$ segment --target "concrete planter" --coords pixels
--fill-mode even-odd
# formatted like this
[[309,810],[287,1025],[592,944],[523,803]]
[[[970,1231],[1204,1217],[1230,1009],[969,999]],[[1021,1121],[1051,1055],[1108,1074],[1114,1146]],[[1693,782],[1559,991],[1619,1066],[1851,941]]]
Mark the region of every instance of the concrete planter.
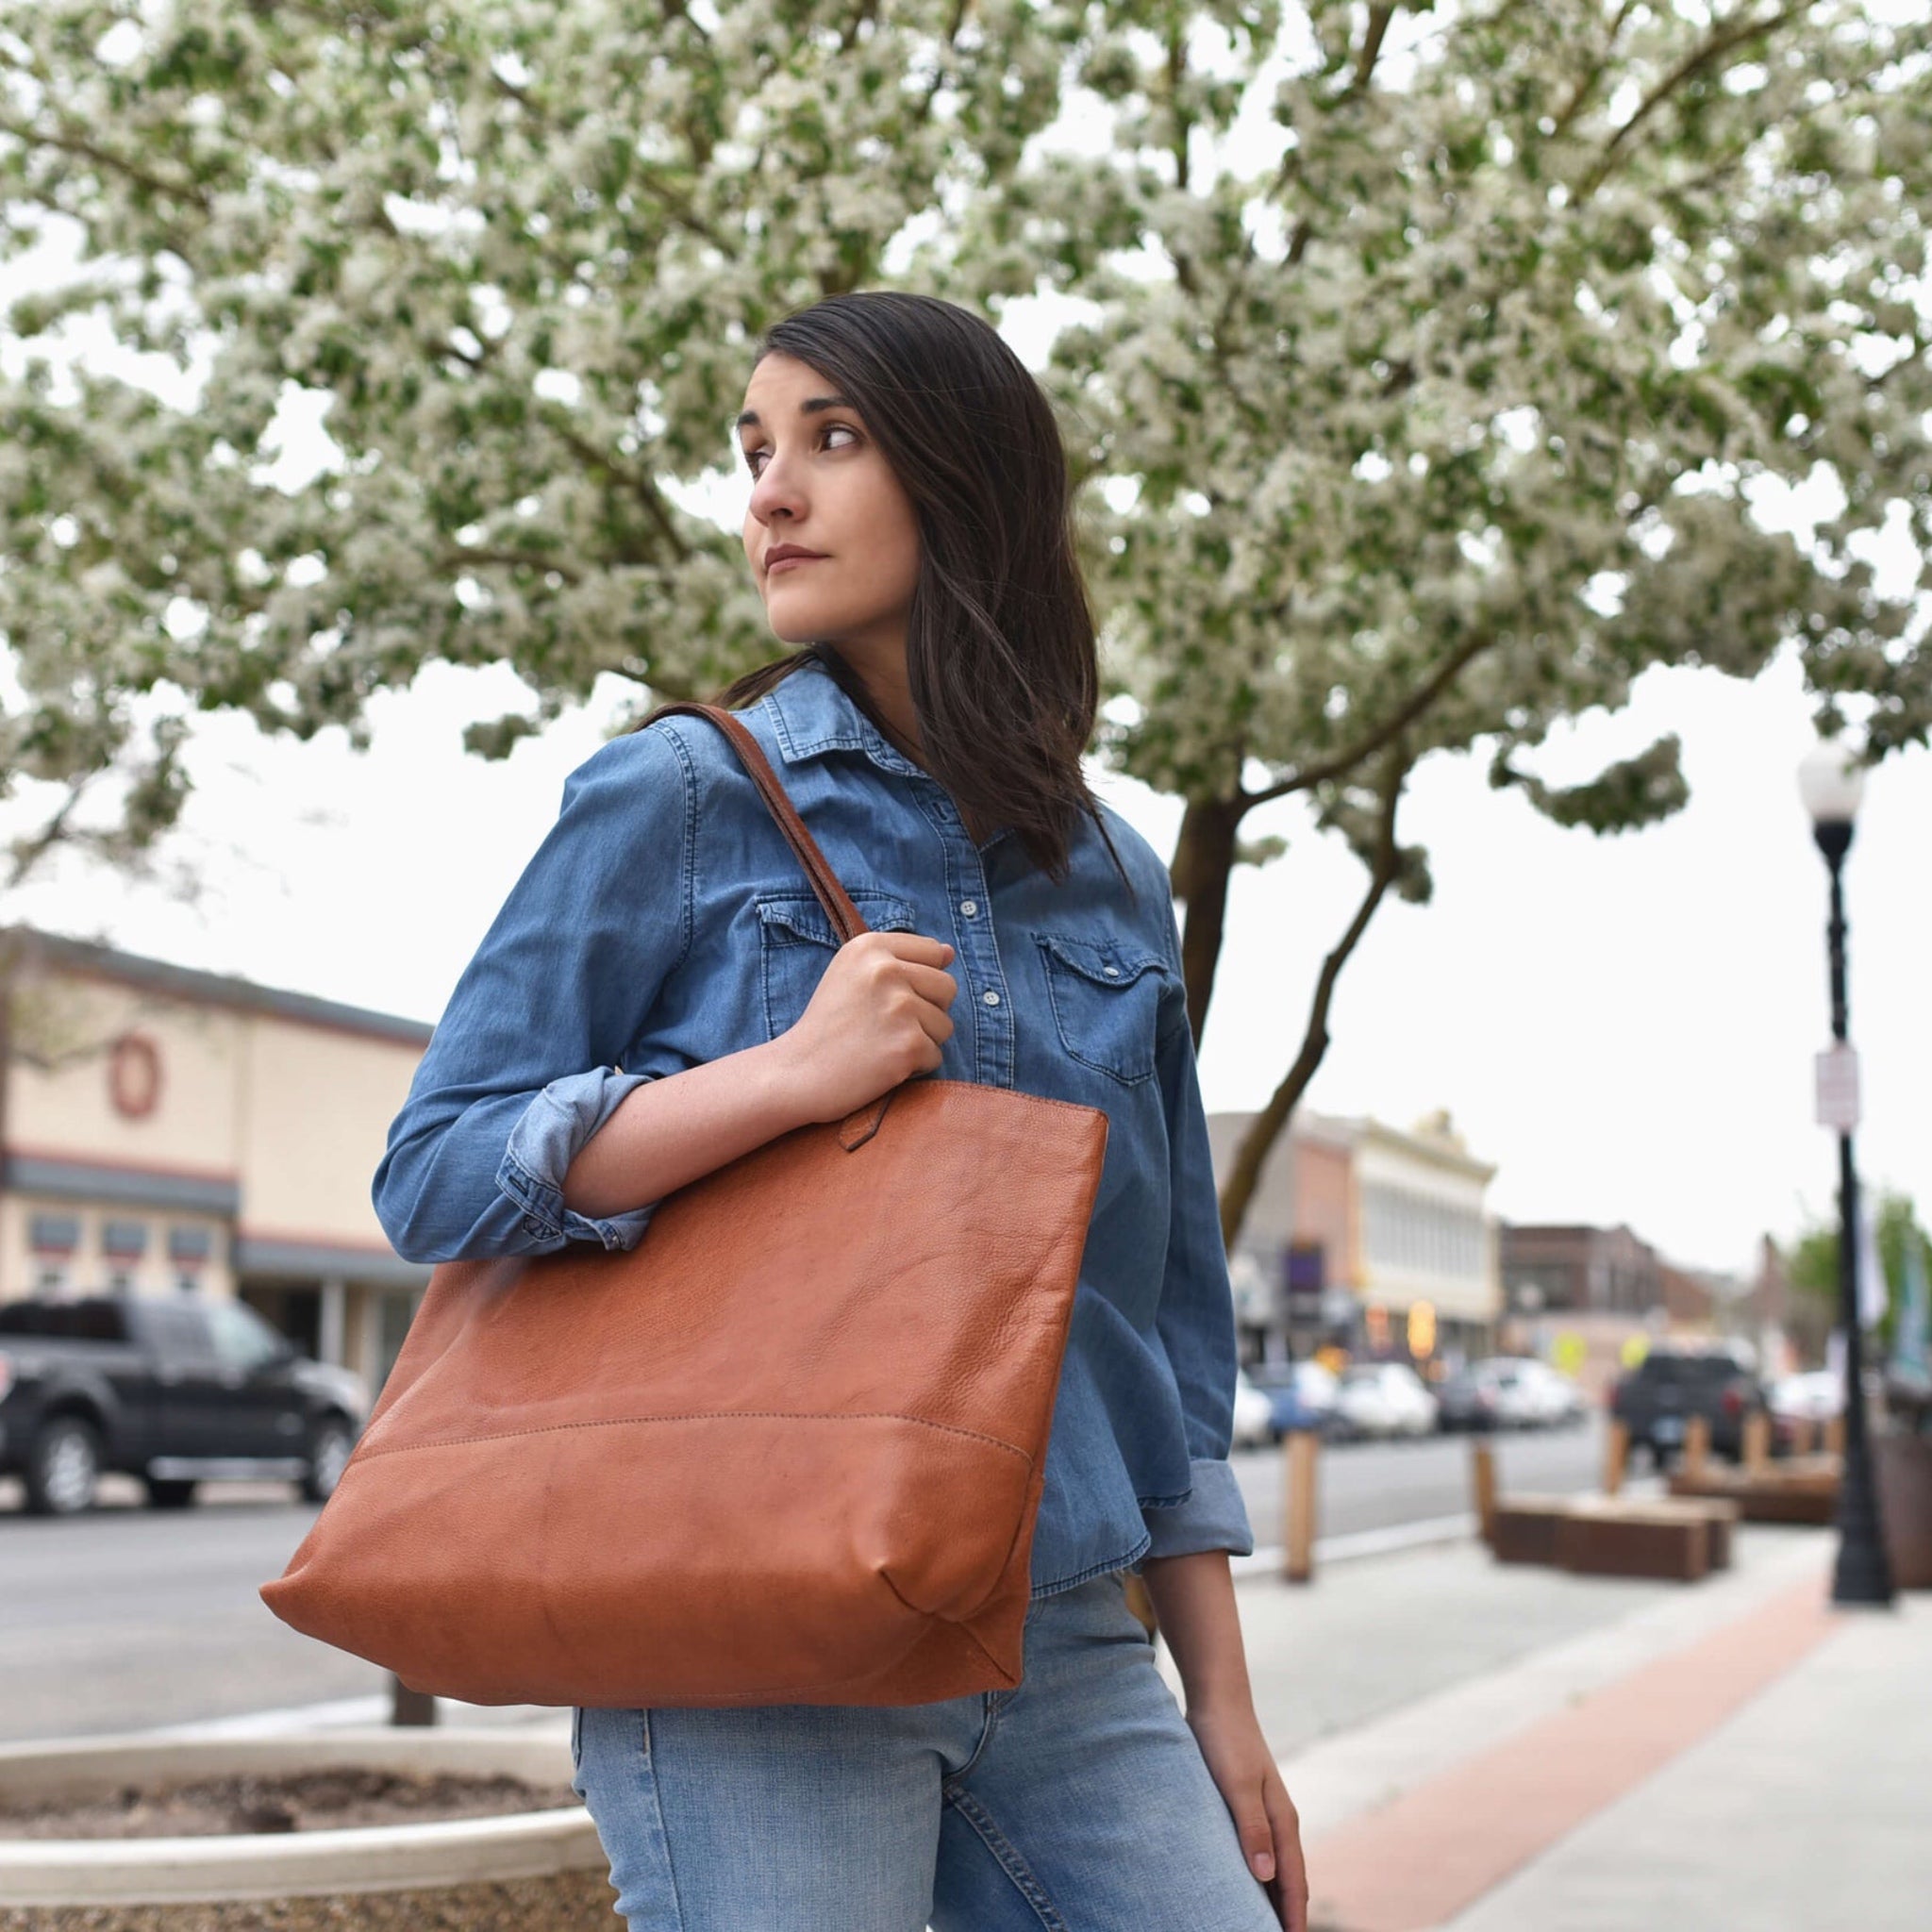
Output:
[[[607,1862],[588,1812],[572,1807],[432,1823],[266,1834],[110,1840],[0,1840],[0,1932],[247,1932],[336,1926],[417,1932],[574,1932],[613,1924]],[[58,1743],[0,1746],[0,1795],[72,1796],[239,1773],[273,1774],[344,1766],[425,1774],[502,1774],[545,1782],[569,1778],[570,1756],[560,1739],[497,1730],[371,1727],[293,1737],[160,1741],[130,1735]]]

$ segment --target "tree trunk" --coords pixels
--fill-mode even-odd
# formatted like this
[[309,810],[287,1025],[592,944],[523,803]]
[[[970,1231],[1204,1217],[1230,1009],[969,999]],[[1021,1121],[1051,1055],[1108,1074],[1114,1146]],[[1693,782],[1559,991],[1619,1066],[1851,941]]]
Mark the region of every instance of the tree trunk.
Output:
[[1401,858],[1395,836],[1396,809],[1407,767],[1397,762],[1387,781],[1376,845],[1367,890],[1353,920],[1335,948],[1326,956],[1318,979],[1302,1044],[1295,1060],[1263,1108],[1255,1116],[1243,1137],[1220,1197],[1224,1243],[1231,1255],[1268,1156],[1319,1067],[1330,1042],[1327,1023],[1334,990],[1343,966],[1360,941],[1400,867]]
[[1198,1049],[1224,942],[1227,896],[1241,822],[1251,802],[1239,795],[1231,799],[1189,798],[1170,871],[1173,891],[1187,907],[1182,933],[1182,958],[1190,1025]]

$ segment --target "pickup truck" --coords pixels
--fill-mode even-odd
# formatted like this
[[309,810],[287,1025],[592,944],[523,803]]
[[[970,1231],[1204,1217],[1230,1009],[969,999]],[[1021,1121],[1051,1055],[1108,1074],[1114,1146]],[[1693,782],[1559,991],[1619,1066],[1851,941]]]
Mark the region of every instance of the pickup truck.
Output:
[[1625,1425],[1631,1449],[1645,1448],[1659,1469],[1675,1459],[1683,1445],[1690,1417],[1701,1414],[1708,1424],[1710,1450],[1734,1460],[1741,1458],[1744,1418],[1768,1406],[1765,1392],[1755,1374],[1725,1350],[1662,1344],[1654,1345],[1637,1367],[1624,1374],[1612,1389],[1611,1415]]
[[354,1372],[308,1360],[251,1307],[235,1301],[118,1294],[0,1301],[0,1473],[23,1475],[29,1512],[68,1516],[91,1507],[103,1471],[125,1472],[142,1477],[152,1507],[187,1507],[203,1479],[292,1479],[311,1502],[330,1495],[369,1413],[369,1388]]

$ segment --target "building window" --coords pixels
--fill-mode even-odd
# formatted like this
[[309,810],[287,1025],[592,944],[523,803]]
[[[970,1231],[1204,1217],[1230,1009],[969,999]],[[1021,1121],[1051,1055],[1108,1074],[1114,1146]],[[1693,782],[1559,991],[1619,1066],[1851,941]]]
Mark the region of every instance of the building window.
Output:
[[168,1254],[170,1261],[176,1264],[195,1264],[205,1262],[210,1258],[212,1251],[212,1230],[205,1224],[177,1224],[170,1227],[168,1235]]
[[145,1254],[148,1243],[149,1228],[144,1222],[122,1219],[107,1219],[102,1225],[101,1246],[104,1257],[113,1260],[134,1260]]
[[175,1287],[178,1291],[185,1294],[198,1293],[202,1286],[201,1278],[193,1273],[184,1272],[175,1275]]
[[67,1282],[67,1269],[61,1264],[43,1261],[37,1269],[35,1274],[35,1291],[43,1294],[56,1294],[64,1290]]
[[127,1294],[133,1291],[133,1277],[129,1270],[124,1269],[109,1270],[107,1278],[107,1284],[109,1292],[117,1294]]
[[79,1246],[79,1223],[77,1215],[37,1213],[31,1217],[29,1226],[29,1243],[36,1255],[70,1257]]

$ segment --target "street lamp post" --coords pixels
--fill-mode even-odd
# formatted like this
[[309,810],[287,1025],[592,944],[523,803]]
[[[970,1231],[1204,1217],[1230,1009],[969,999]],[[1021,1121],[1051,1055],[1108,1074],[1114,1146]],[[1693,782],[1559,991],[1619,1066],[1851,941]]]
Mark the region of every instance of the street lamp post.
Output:
[[[1842,1458],[1838,1505],[1839,1547],[1832,1586],[1832,1602],[1841,1605],[1890,1606],[1894,1591],[1877,1508],[1863,1387],[1863,1348],[1857,1281],[1859,1208],[1852,1128],[1856,1120],[1856,1091],[1836,1116],[1840,1152],[1839,1295],[1846,1380]],[[1856,1068],[1849,1052],[1845,922],[1841,874],[1862,793],[1862,772],[1839,741],[1823,741],[1800,765],[1800,788],[1830,874],[1829,949],[1833,1035],[1840,1064]]]

